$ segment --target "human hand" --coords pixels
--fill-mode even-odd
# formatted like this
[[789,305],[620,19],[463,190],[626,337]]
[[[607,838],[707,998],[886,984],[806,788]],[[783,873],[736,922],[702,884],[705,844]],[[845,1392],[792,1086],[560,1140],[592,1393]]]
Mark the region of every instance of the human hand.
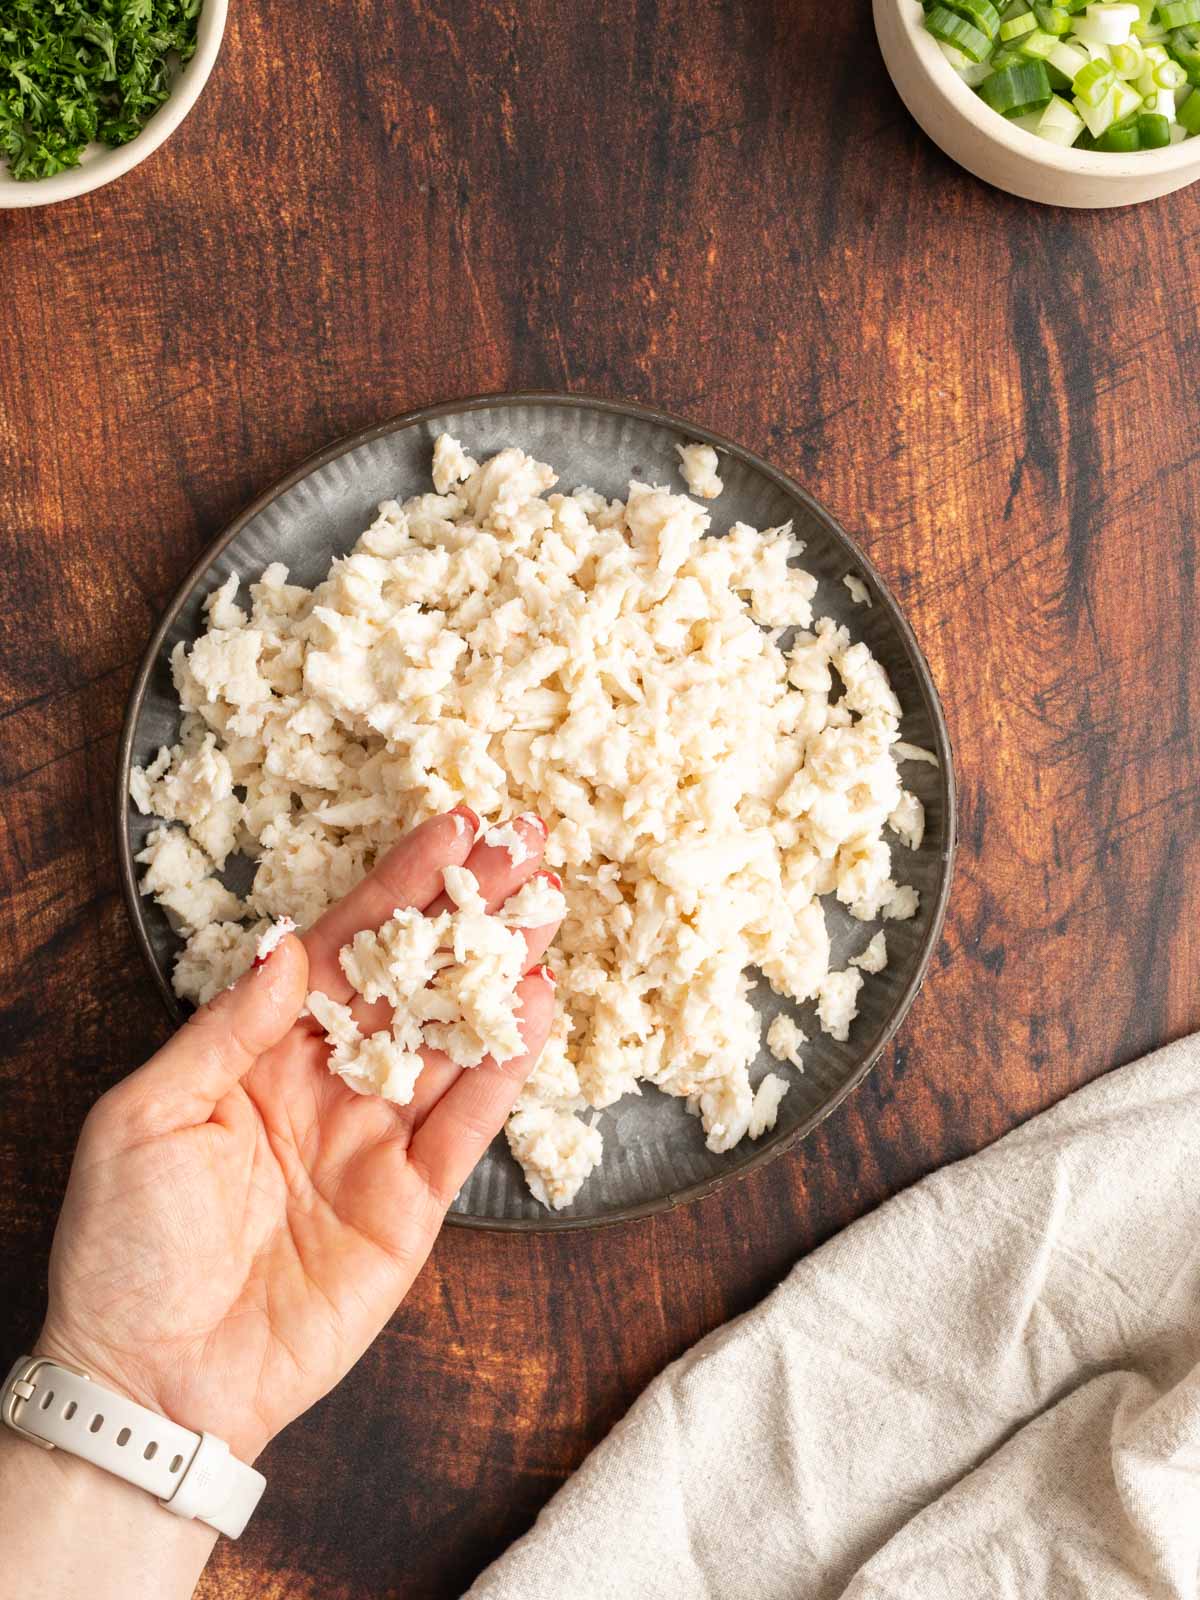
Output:
[[[391,1315],[423,1265],[451,1200],[499,1128],[546,1038],[553,1012],[553,979],[538,963],[558,926],[526,931],[529,964],[518,989],[524,1056],[463,1071],[430,1049],[410,1105],[357,1095],[326,1069],[328,1049],[313,1019],[296,1020],[308,990],[319,989],[343,1003],[353,998],[336,953],[361,928],[379,926],[399,905],[441,910],[442,868],[467,863],[492,911],[539,868],[545,835],[533,822],[519,822],[530,856],[514,868],[506,850],[479,845],[451,814],[427,821],[396,846],[365,880],[300,938],[288,937],[267,961],[195,1015],[153,1059],[103,1096],[84,1123],[51,1255],[48,1315],[35,1351],[64,1361],[184,1426],[214,1433],[246,1461],[344,1375]],[[387,1009],[354,1001],[363,1028],[383,1026]]]

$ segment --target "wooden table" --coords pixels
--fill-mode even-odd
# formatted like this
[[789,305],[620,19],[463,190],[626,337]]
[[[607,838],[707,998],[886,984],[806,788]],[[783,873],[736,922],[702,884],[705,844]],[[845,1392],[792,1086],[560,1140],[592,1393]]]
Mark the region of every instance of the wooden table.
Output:
[[912,1017],[872,1079],[797,1152],[708,1202],[639,1226],[539,1240],[447,1232],[409,1301],[343,1386],[268,1451],[269,1495],[247,1539],[219,1547],[202,1595],[371,1600],[454,1596],[517,1534],[656,1372],[702,1334],[757,1301],[805,1251],[925,1172],[977,1149],[1090,1078],[1200,1023],[1200,886],[1196,523],[1200,427],[1199,188],[1125,213],[1068,214],[1009,199],[957,170],[919,134],[885,79],[862,1],[843,13],[780,3],[411,0],[236,4],[213,80],[183,128],[136,173],[81,201],[0,218],[6,289],[0,343],[0,640],[4,1116],[0,1120],[0,1293],[10,1351],[36,1331],[50,1233],[80,1118],[96,1094],[147,1054],[167,1030],[117,893],[111,791],[118,727],[132,671],[160,610],[199,551],[242,504],[319,445],[373,420],[438,399],[523,386],[582,390],[655,402],[735,436],[795,474],[861,537],[904,601],[941,687],[960,763],[962,844],[948,931]]

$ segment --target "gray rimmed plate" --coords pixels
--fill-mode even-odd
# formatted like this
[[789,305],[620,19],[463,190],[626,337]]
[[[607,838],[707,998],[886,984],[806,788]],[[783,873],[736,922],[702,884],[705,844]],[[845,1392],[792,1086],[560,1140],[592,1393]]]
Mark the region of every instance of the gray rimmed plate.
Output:
[[[160,910],[138,894],[134,857],[154,821],[138,814],[128,799],[129,771],[176,738],[180,714],[167,663],[175,642],[196,637],[204,597],[232,573],[251,581],[272,561],[283,561],[297,582],[312,586],[325,576],[332,557],[352,547],[383,499],[404,497],[428,488],[432,443],[439,432],[450,431],[478,458],[513,442],[555,467],[562,489],[587,484],[610,496],[624,495],[630,478],[682,487],[674,445],[699,439],[718,447],[725,490],[710,506],[715,534],[739,520],[761,528],[791,520],[807,547],[801,562],[821,580],[816,609],[848,624],[884,665],[905,710],[901,736],[936,753],[939,765],[909,764],[903,776],[927,808],[926,840],[916,854],[897,846],[897,876],[920,890],[920,911],[911,921],[887,923],[889,967],[864,985],[848,1043],[837,1044],[814,1027],[811,1005],[791,1008],[810,1039],[803,1074],[778,1065],[763,1052],[751,1073],[755,1082],[768,1068],[785,1073],[791,1085],[772,1133],[720,1156],[706,1150],[699,1122],[677,1101],[651,1088],[598,1114],[607,1156],[570,1209],[552,1215],[531,1198],[501,1136],[454,1202],[450,1220],[466,1225],[515,1230],[590,1226],[644,1216],[708,1194],[720,1184],[766,1163],[811,1130],[870,1070],[916,997],[939,936],[950,886],[955,830],[955,782],[946,725],[927,664],[906,621],[879,574],[831,516],[796,484],[755,455],[704,428],[637,405],[565,395],[530,394],[480,398],[416,411],[337,442],[303,464],[241,514],[188,573],[147,649],[132,692],[121,745],[118,776],[118,844],[125,895],[138,939],[171,1015],[181,1020],[184,1009],[170,990],[169,972],[179,944]],[[825,903],[837,966],[863,947],[874,928],[854,921],[832,898]],[[867,584],[871,607],[854,604],[842,579],[849,573]],[[765,1020],[782,1006],[763,981],[754,993]]]

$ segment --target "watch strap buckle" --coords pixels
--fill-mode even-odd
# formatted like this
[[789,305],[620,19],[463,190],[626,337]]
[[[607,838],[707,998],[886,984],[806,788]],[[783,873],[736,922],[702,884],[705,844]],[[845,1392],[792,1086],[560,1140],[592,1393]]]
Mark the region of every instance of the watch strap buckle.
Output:
[[49,1366],[59,1367],[89,1382],[89,1374],[65,1362],[48,1357],[21,1357],[14,1365],[7,1377],[0,1403],[0,1422],[22,1437],[46,1450],[56,1449],[55,1443],[39,1436],[21,1425],[17,1418],[17,1407],[30,1401],[36,1392],[36,1387],[31,1380],[43,1368]]

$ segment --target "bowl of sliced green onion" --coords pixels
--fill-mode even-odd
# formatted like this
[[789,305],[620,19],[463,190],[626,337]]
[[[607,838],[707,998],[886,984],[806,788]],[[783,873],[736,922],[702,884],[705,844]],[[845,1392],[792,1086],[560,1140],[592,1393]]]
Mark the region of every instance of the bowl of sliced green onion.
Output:
[[945,153],[980,178],[1011,193],[1045,203],[1084,208],[1120,206],[1159,197],[1200,178],[1200,0],[873,0],[875,24],[885,62],[908,111]]
[[181,123],[203,90],[219,51],[227,15],[227,0],[0,0],[0,209],[40,206],[80,196],[123,175],[157,149]]

